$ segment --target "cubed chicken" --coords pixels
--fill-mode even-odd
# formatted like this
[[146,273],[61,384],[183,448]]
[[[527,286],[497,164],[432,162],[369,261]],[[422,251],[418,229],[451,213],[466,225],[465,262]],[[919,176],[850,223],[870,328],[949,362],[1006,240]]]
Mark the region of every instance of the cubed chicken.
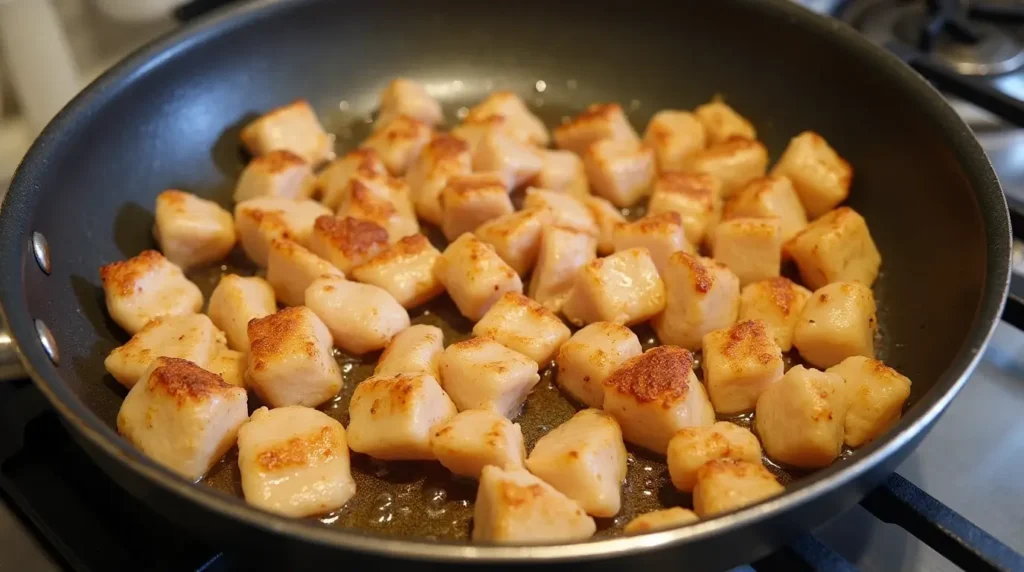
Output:
[[234,247],[237,238],[232,214],[214,202],[200,198],[192,194],[176,190],[167,190],[159,194],[156,200],[154,235],[161,250],[166,258],[183,269],[206,265],[224,258]]
[[781,268],[782,237],[779,219],[745,218],[736,218],[723,221],[715,227],[712,249],[712,258],[728,266],[740,280],[741,286],[779,276]]
[[412,205],[407,185],[403,180],[387,176],[376,181],[359,178],[353,179],[343,197],[337,212],[338,217],[349,217],[372,222],[385,229],[388,234],[388,240],[393,243],[406,236],[418,233],[420,229]]
[[598,227],[597,246],[597,252],[603,256],[615,252],[614,236],[616,225],[627,222],[621,211],[606,199],[589,195],[581,200],[590,211]]
[[756,130],[750,122],[722,101],[713,101],[697,107],[694,111],[697,120],[704,126],[708,143],[712,145],[720,144],[732,139],[756,140]]
[[388,377],[375,376],[368,378],[356,386],[349,405],[350,422],[348,428],[349,445],[352,450],[381,460],[431,460],[435,458],[431,446],[431,438],[438,427],[456,415],[456,406],[433,376],[423,373],[404,373]]
[[863,217],[850,207],[840,207],[821,216],[784,245],[785,251],[796,263],[803,281],[807,286],[816,289],[831,282],[846,281],[855,281],[871,286],[877,278],[881,261],[881,257]]
[[485,223],[515,211],[501,176],[495,172],[485,172],[466,175],[459,175],[449,178],[448,183],[442,192],[441,203],[443,207],[442,230],[446,238],[450,241],[467,232],[472,232]]
[[651,119],[644,134],[644,143],[654,150],[658,171],[662,173],[681,170],[685,167],[685,159],[692,154],[705,148],[707,143],[706,129],[695,114],[684,111],[666,110],[656,113]]
[[581,269],[595,258],[597,240],[592,234],[556,226],[546,226],[542,231],[539,253],[529,286],[528,296],[554,312],[560,312],[575,283],[576,277]]
[[583,198],[590,195],[590,188],[583,162],[579,155],[567,150],[552,150],[544,149],[539,151],[542,161],[542,165],[533,182],[535,186],[569,194],[578,198]]
[[743,139],[732,139],[693,154],[687,160],[686,172],[710,174],[722,182],[722,198],[728,198],[756,179],[765,175],[768,161],[767,149],[758,141]]
[[378,114],[377,125],[381,127],[385,126],[393,119],[399,116],[411,117],[432,127],[441,124],[444,120],[443,113],[440,103],[429,94],[423,85],[415,81],[404,78],[398,78],[391,81],[381,93]]
[[785,490],[771,472],[767,470],[761,462],[753,462],[731,459],[717,459],[709,462],[700,468],[697,473],[697,482],[693,494],[693,503],[696,514],[702,519],[741,508],[781,494]]
[[570,195],[545,189],[531,187],[526,190],[523,206],[527,208],[546,208],[552,213],[552,225],[584,232],[596,236],[599,232],[594,216],[582,201]]
[[721,182],[713,175],[673,172],[660,175],[654,182],[652,195],[648,205],[648,215],[675,212],[680,215],[687,239],[693,245],[700,245],[719,222],[722,213]]
[[555,380],[559,387],[576,400],[590,407],[601,408],[604,402],[604,381],[626,361],[642,354],[642,348],[638,338],[628,327],[611,322],[596,322],[577,331],[559,350],[556,358],[557,372]]
[[733,195],[725,206],[724,215],[725,219],[744,218],[778,218],[780,225],[782,240],[787,241],[807,226],[807,217],[803,207],[789,179],[779,175],[769,175],[755,180]]
[[221,377],[224,382],[236,387],[245,387],[245,371],[247,367],[247,355],[242,352],[229,349],[227,346],[219,345],[213,357],[205,369]]
[[497,115],[482,118],[478,117],[472,118],[467,117],[465,121],[452,129],[449,133],[463,141],[468,145],[471,155],[475,157],[476,152],[484,137],[493,132],[498,131],[507,132],[509,123],[504,116]]
[[471,234],[467,233],[450,243],[435,265],[435,275],[445,287],[462,315],[473,321],[479,320],[494,303],[506,292],[522,293],[522,282],[515,270],[504,261],[491,246],[481,241]]
[[587,409],[577,413],[570,419],[549,432],[538,440],[526,460],[527,469],[579,504],[588,514],[598,517],[613,517],[619,512],[621,505],[621,485],[626,476],[627,464],[627,454],[618,422],[609,414],[598,409]]
[[436,326],[424,325],[420,324],[411,326],[395,335],[381,355],[374,370],[374,375],[386,377],[404,373],[427,373],[439,381],[440,377],[439,363],[441,355],[444,349],[442,330]]
[[596,523],[577,503],[525,469],[503,468],[490,465],[483,468],[475,502],[471,537],[473,541],[503,544],[544,544],[579,541],[590,538],[596,530]]
[[371,149],[356,149],[333,161],[318,174],[316,185],[320,194],[321,202],[330,209],[335,210],[340,206],[343,196],[351,181],[355,178],[373,179],[387,174],[387,170],[378,153]]
[[295,199],[309,198],[318,187],[310,165],[301,157],[287,150],[276,150],[252,159],[243,170],[238,179],[233,196],[235,202],[262,197],[277,197]]
[[244,497],[249,504],[276,513],[292,517],[302,517],[328,513],[343,507],[356,493],[356,485],[351,475],[348,443],[345,430],[337,420],[318,410],[299,406],[289,406],[269,410],[265,407],[258,408],[238,432],[238,463]]
[[474,233],[480,240],[492,246],[501,258],[513,268],[521,276],[526,275],[534,267],[540,250],[541,238],[544,228],[550,224],[554,217],[550,210],[540,207],[532,207],[504,215],[483,224],[477,228]]
[[606,139],[631,143],[636,145],[640,144],[640,138],[630,123],[621,106],[615,103],[607,104],[592,104],[582,113],[578,115],[568,122],[556,127],[553,132],[555,143],[558,148],[571,151],[582,156],[587,149],[592,143]]
[[417,159],[408,170],[406,178],[410,188],[416,213],[421,218],[436,225],[441,225],[443,218],[443,209],[441,203],[441,194],[452,176],[470,174],[472,169],[472,157],[468,143],[450,134],[434,134]]
[[737,322],[730,327],[713,331],[703,337],[703,362],[704,382],[711,401],[717,413],[729,415],[753,410],[761,393],[767,387],[782,377],[784,370],[782,354],[765,323],[759,320]]
[[805,303],[811,295],[810,291],[784,277],[777,277],[747,285],[741,290],[739,317],[740,321],[759,320],[764,322],[775,342],[784,353],[792,348],[793,333]]
[[669,508],[648,512],[634,518],[624,526],[623,531],[626,535],[633,535],[672,529],[696,522],[700,519],[693,511],[679,507]]
[[499,130],[489,130],[479,141],[475,148],[473,155],[473,167],[475,171],[497,173],[509,189],[518,188],[537,175],[543,166],[543,159],[538,149],[526,143],[521,142],[505,131]]
[[378,153],[389,172],[396,176],[403,176],[413,163],[432,136],[432,128],[424,122],[406,115],[398,115],[390,120],[379,130],[363,141],[360,147],[364,149],[373,149]]
[[512,419],[517,415],[528,394],[539,381],[538,364],[524,355],[508,348],[489,338],[474,338],[448,346],[442,355],[440,365],[442,384],[460,411],[471,409],[481,409],[491,411]]
[[676,433],[669,443],[667,454],[667,463],[673,485],[682,492],[692,492],[697,482],[697,473],[700,468],[710,461],[718,459],[732,459],[754,463],[760,463],[762,457],[761,446],[756,436],[749,430],[733,423],[721,421],[709,426],[685,428]]
[[507,292],[489,309],[475,326],[472,331],[475,336],[492,338],[499,343],[524,355],[541,365],[550,363],[558,349],[572,335],[569,329],[550,309],[519,293]]
[[905,401],[909,398],[911,390],[911,381],[892,368],[877,360],[859,356],[854,356],[845,359],[839,364],[828,369],[827,373],[837,374],[844,379],[847,394],[850,401],[844,427],[844,443],[851,447],[858,447],[876,439],[887,431],[900,419]]
[[263,318],[252,320],[247,327],[250,348],[246,379],[249,387],[270,407],[294,405],[314,407],[323,403],[337,394],[342,384],[341,372],[332,352],[333,339],[327,327],[312,310],[302,305],[284,309]]
[[635,248],[644,248],[648,250],[657,270],[661,273],[667,270],[669,259],[673,253],[678,251],[693,252],[694,248],[687,240],[680,215],[674,211],[655,215],[649,215],[632,222],[622,223],[616,226],[613,235],[613,244],[616,252]]
[[328,328],[336,346],[351,354],[359,355],[384,348],[396,334],[410,326],[410,319],[406,310],[386,290],[372,285],[348,281],[340,276],[322,276],[312,282],[305,292],[305,305],[315,313]]
[[334,158],[334,137],[325,132],[314,111],[307,101],[299,99],[289,104],[272,110],[252,121],[243,128],[240,134],[241,141],[253,156],[264,155],[275,150],[287,150],[302,158],[315,167]]
[[304,304],[306,290],[313,281],[322,276],[329,275],[343,278],[344,274],[330,263],[294,242],[286,239],[277,239],[272,242],[269,254],[266,279],[274,289],[277,300],[287,306],[298,306]]
[[445,423],[437,427],[431,438],[431,447],[435,457],[454,474],[479,480],[484,466],[493,465],[499,467],[522,468],[525,461],[525,449],[521,426],[494,412],[482,410],[466,410],[456,415]]
[[435,268],[442,255],[423,234],[414,234],[403,238],[370,260],[352,269],[352,277],[361,282],[379,287],[386,291],[405,308],[409,309],[417,307],[431,300],[444,292],[444,286],[435,274]]
[[669,260],[668,269],[662,273],[667,294],[664,312],[654,318],[653,325],[661,343],[676,345],[692,350],[700,349],[705,334],[714,330],[727,327],[734,323],[738,317],[740,292],[739,279],[728,267],[709,258],[704,258],[684,252],[677,252]]
[[805,304],[793,333],[793,344],[805,360],[816,367],[827,368],[840,363],[846,358],[857,355],[874,358],[874,338],[877,328],[876,304],[871,289],[858,282],[834,282],[815,291]]
[[389,238],[387,230],[376,223],[351,217],[337,217],[328,215],[316,218],[308,249],[345,274],[351,276],[354,268],[370,260],[388,248]]
[[659,346],[651,349],[638,356],[629,359],[605,379],[603,408],[619,422],[626,440],[664,456],[674,434],[681,429],[688,427],[710,426],[715,422],[715,413],[704,388],[693,371],[693,355],[687,350],[674,346]]
[[603,139],[590,145],[582,156],[588,181],[596,195],[600,195],[619,207],[631,206],[650,193],[650,188],[656,173],[654,150],[644,145],[637,145],[631,141],[619,141],[612,139]]
[[272,286],[263,278],[255,277],[244,277],[233,274],[229,274],[222,277],[211,295],[207,312],[214,325],[225,333],[228,346],[234,350],[245,352],[249,352],[248,325],[249,321],[270,315],[277,310],[275,293]]
[[155,250],[145,250],[134,258],[109,264],[99,268],[104,291],[106,306],[111,318],[123,329],[130,334],[136,333],[152,320],[159,317],[193,314],[199,312],[203,304],[203,296],[199,288],[185,277],[181,269]]
[[543,122],[531,112],[521,98],[512,92],[508,91],[498,91],[492,93],[480,103],[469,110],[466,120],[472,122],[481,121],[494,116],[499,116],[505,119],[505,131],[519,141],[528,144],[541,147],[547,146],[550,140],[547,130]]
[[185,314],[187,315],[161,317],[151,321],[139,331],[127,342],[111,351],[104,362],[107,371],[120,383],[128,388],[132,388],[157,357],[171,357],[187,360],[201,367],[206,367],[216,354],[219,332],[208,317],[202,314]]
[[315,222],[318,217],[332,214],[328,208],[313,200],[302,200],[298,201],[279,197],[263,197],[240,202],[235,207],[235,220],[239,241],[248,258],[261,267],[266,267],[271,243],[274,239],[285,238],[293,240],[303,246],[309,245]]
[[600,321],[607,321],[630,325],[641,323],[664,311],[666,300],[665,286],[649,252],[643,248],[630,248],[606,257],[592,260],[580,270],[562,310],[567,319],[574,324],[580,326]]
[[792,139],[773,169],[773,173],[789,177],[809,217],[814,219],[834,208],[846,199],[849,194],[853,173],[851,166],[818,134],[810,131],[805,131]]

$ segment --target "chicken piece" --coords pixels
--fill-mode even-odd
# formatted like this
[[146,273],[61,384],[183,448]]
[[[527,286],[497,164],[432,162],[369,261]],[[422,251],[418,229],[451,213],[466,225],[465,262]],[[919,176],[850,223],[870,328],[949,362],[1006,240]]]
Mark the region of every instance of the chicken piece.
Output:
[[790,179],[810,219],[815,219],[840,204],[848,197],[852,181],[853,171],[849,163],[842,159],[823,137],[811,131],[805,131],[792,139],[773,169],[773,174],[786,176]]
[[273,151],[253,158],[240,174],[232,198],[237,202],[262,197],[277,197],[293,199],[308,199],[318,187],[310,165],[301,157],[287,150]]
[[616,103],[608,104],[592,104],[583,112],[575,117],[570,121],[555,128],[553,134],[557,148],[571,151],[582,156],[591,144],[598,141],[608,139],[639,145],[640,138],[628,120],[620,105]]
[[557,372],[555,380],[559,387],[575,399],[590,407],[601,408],[604,402],[604,381],[627,360],[642,354],[642,347],[635,333],[627,327],[611,322],[596,322],[577,331],[559,350],[556,358]]
[[168,260],[185,270],[217,261],[225,257],[235,245],[236,235],[234,224],[231,214],[216,203],[179,190],[168,190],[159,194],[156,201],[155,223],[153,232],[160,249]]
[[722,214],[721,182],[713,175],[672,172],[660,175],[653,184],[653,191],[647,210],[648,216],[670,212],[677,212],[681,217],[687,240],[694,245],[700,245],[718,223]]
[[328,328],[336,346],[351,354],[359,355],[384,348],[396,334],[410,326],[410,319],[406,310],[384,289],[368,284],[347,281],[342,276],[321,276],[312,282],[305,291],[305,305],[313,311]]
[[591,537],[596,530],[596,523],[576,502],[524,469],[505,469],[490,465],[483,468],[474,507],[473,527],[471,537],[474,542],[522,545],[580,541]]
[[668,261],[672,254],[678,251],[693,252],[694,248],[686,239],[681,217],[678,213],[671,212],[654,215],[649,215],[632,222],[618,224],[615,228],[613,236],[613,243],[616,251],[621,251],[633,248],[646,248],[660,274],[668,268]]
[[909,398],[911,390],[911,380],[880,361],[860,356],[852,356],[829,368],[826,373],[837,374],[843,378],[850,403],[844,426],[844,443],[851,447],[858,447],[876,439],[887,431],[900,419],[905,401]]
[[432,136],[432,129],[428,124],[407,115],[399,115],[391,119],[380,129],[361,143],[360,148],[376,150],[390,174],[402,177],[413,163]]
[[273,287],[264,279],[257,277],[244,277],[233,274],[229,274],[222,277],[211,295],[207,312],[214,325],[225,333],[228,347],[241,352],[249,352],[248,325],[249,321],[273,314],[277,309]]
[[219,332],[207,316],[200,314],[185,314],[187,315],[161,317],[151,321],[134,335],[129,341],[111,351],[104,362],[105,368],[117,381],[129,389],[133,387],[157,357],[171,357],[187,360],[201,367],[206,367],[216,354]]
[[439,125],[444,121],[443,113],[440,103],[429,94],[424,86],[415,81],[404,78],[398,78],[391,81],[381,93],[378,113],[377,126],[384,127],[393,119],[400,116],[406,116],[412,118],[432,127]]
[[759,141],[743,139],[732,139],[693,154],[688,158],[686,172],[710,174],[720,180],[722,185],[722,198],[727,199],[756,179],[765,175],[768,161],[767,149]]
[[353,279],[376,286],[385,290],[406,309],[415,308],[431,300],[444,292],[444,286],[436,276],[435,268],[442,254],[421,234],[414,234],[403,238],[370,260],[354,268],[352,272]]
[[519,141],[504,130],[490,130],[484,134],[475,147],[473,155],[473,167],[475,171],[497,173],[509,189],[518,188],[537,175],[543,166],[543,159],[536,148],[526,143]]
[[709,426],[685,428],[676,433],[669,443],[667,454],[667,463],[673,485],[679,490],[685,492],[692,492],[697,482],[697,473],[700,468],[710,461],[718,459],[731,459],[753,463],[761,463],[761,446],[756,436],[749,430],[733,423],[721,421]]
[[619,512],[621,505],[621,485],[626,476],[627,466],[627,454],[618,422],[609,414],[598,409],[587,409],[577,413],[570,419],[549,432],[538,440],[526,461],[527,469],[579,504],[588,514],[598,517],[613,517]]
[[246,389],[229,385],[216,375],[187,360],[169,357],[158,357],[145,369],[138,382],[131,389],[121,405],[117,418],[117,431],[130,443],[151,459],[193,482],[198,480],[234,445],[239,428],[248,417]]
[[442,193],[441,202],[443,207],[442,228],[446,238],[450,241],[467,232],[472,232],[486,222],[514,212],[513,206],[501,176],[494,172],[452,176]]
[[477,150],[484,137],[493,132],[509,132],[509,123],[504,116],[494,115],[495,116],[467,118],[464,122],[453,128],[450,132],[450,134],[465,142],[469,148],[471,156],[475,157]]
[[738,317],[740,292],[739,280],[728,267],[711,259],[697,256],[684,252],[677,252],[670,257],[667,270],[662,273],[667,294],[664,312],[653,319],[653,326],[661,343],[676,345],[692,350],[700,349],[705,334],[714,330],[727,327],[734,323]]
[[777,277],[747,285],[741,290],[739,317],[740,321],[759,320],[764,322],[775,342],[784,353],[792,348],[793,333],[805,303],[811,295],[810,291],[784,277]]
[[318,174],[316,185],[319,191],[322,203],[330,209],[335,210],[340,206],[343,196],[351,181],[357,177],[365,179],[375,179],[387,174],[387,170],[378,153],[371,149],[356,149],[333,161]]
[[602,256],[615,253],[614,236],[616,225],[627,222],[627,220],[618,209],[609,201],[599,197],[589,196],[582,199],[597,224],[599,230],[598,234],[597,251]]
[[373,376],[357,385],[350,401],[349,410],[350,422],[348,428],[349,445],[352,450],[382,460],[433,460],[435,457],[431,448],[431,438],[438,427],[456,415],[456,406],[433,376],[423,373],[404,373],[388,377]]
[[265,407],[258,408],[238,432],[238,462],[244,496],[248,503],[268,511],[292,517],[302,517],[328,513],[343,507],[356,493],[356,485],[350,473],[349,451],[345,429],[338,421],[315,409],[297,406],[289,406],[269,410]]
[[472,331],[475,336],[492,338],[499,343],[522,354],[541,365],[549,364],[560,347],[571,335],[570,329],[550,310],[520,293],[507,292],[489,309],[475,326]]
[[664,310],[666,301],[665,287],[649,252],[643,248],[630,248],[606,257],[592,260],[579,271],[572,289],[562,309],[563,313],[570,322],[579,326],[600,321],[607,321],[630,325],[646,321]]
[[759,320],[739,322],[728,328],[712,331],[703,337],[703,360],[704,382],[711,401],[717,413],[729,415],[753,410],[759,396],[765,388],[782,377],[784,370],[784,364],[781,352],[764,322]]
[[550,210],[542,207],[533,207],[509,213],[487,222],[477,227],[474,233],[481,241],[493,247],[500,257],[522,276],[530,272],[537,260],[544,228],[550,224],[554,217]]
[[354,178],[343,195],[337,213],[338,217],[350,217],[373,222],[387,231],[389,241],[393,243],[406,236],[419,233],[419,226],[409,192],[409,187],[403,180],[386,175],[376,179]]
[[697,482],[693,494],[694,510],[699,517],[706,518],[741,508],[781,494],[785,489],[762,463],[730,459],[716,459],[707,463],[697,471]]
[[656,113],[650,120],[644,135],[644,143],[654,150],[658,172],[663,173],[682,170],[685,166],[685,159],[690,155],[705,148],[707,144],[707,136],[705,127],[692,112],[672,110],[664,110]]
[[695,118],[704,126],[708,143],[713,146],[733,139],[756,140],[756,130],[750,122],[722,101],[713,101],[697,107],[694,111]]
[[635,142],[610,139],[603,139],[590,145],[583,154],[583,160],[588,181],[596,194],[607,199],[617,206],[622,207],[632,206],[650,193],[650,187],[656,175],[654,150],[644,145],[637,146]]
[[443,218],[443,209],[441,203],[441,195],[450,178],[457,175],[469,175],[472,170],[472,156],[468,143],[450,134],[441,133],[434,135],[424,148],[417,159],[408,170],[406,178],[410,188],[416,213],[419,217],[436,225],[441,225]]
[[450,243],[435,265],[435,275],[445,287],[461,314],[472,321],[478,321],[495,302],[506,292],[522,293],[522,281],[513,268],[503,261],[494,249],[471,234],[467,233]]
[[857,355],[874,358],[874,337],[877,330],[876,306],[872,291],[859,282],[834,282],[815,291],[805,304],[793,333],[793,344],[805,360],[816,367],[825,368],[838,364],[848,357]]
[[479,480],[484,467],[489,465],[511,468],[522,468],[525,461],[525,448],[521,427],[495,412],[482,410],[466,410],[456,415],[445,423],[437,427],[431,439],[431,447],[435,457],[454,474]]
[[848,281],[860,282],[870,287],[877,278],[881,261],[881,256],[872,238],[865,220],[860,214],[848,207],[840,207],[821,216],[784,245],[784,250],[796,263],[803,281],[811,288],[820,288],[831,282]]
[[309,242],[309,249],[316,255],[326,261],[346,275],[351,276],[354,268],[370,260],[388,248],[389,238],[387,230],[376,223],[351,217],[338,217],[327,215],[316,218],[314,225],[313,232]]
[[590,211],[582,201],[570,195],[545,189],[531,187],[526,190],[523,208],[545,208],[551,212],[553,218],[552,225],[575,230],[597,236],[599,231],[596,221]]
[[755,180],[731,197],[724,209],[724,219],[747,218],[777,218],[780,224],[782,240],[787,241],[807,226],[807,217],[803,207],[789,179],[779,175],[769,175]]
[[273,287],[277,300],[287,306],[298,306],[304,304],[306,290],[313,281],[322,276],[327,275],[344,278],[342,271],[293,241],[285,239],[277,239],[272,242],[268,258],[267,281]]
[[712,254],[714,259],[728,266],[739,279],[741,286],[779,276],[781,268],[781,259],[782,239],[779,219],[743,218],[736,218],[723,221],[715,227]]
[[554,226],[546,226],[542,231],[540,249],[529,287],[528,296],[554,312],[560,312],[572,289],[579,271],[595,258],[596,239],[592,234]]
[[512,419],[517,415],[528,394],[540,379],[537,363],[520,353],[510,349],[489,338],[471,338],[451,345],[441,355],[440,364],[442,384],[460,411],[471,409],[481,409],[491,411]]
[[152,320],[161,317],[193,314],[199,312],[203,303],[203,296],[199,288],[185,277],[181,269],[153,250],[145,250],[134,258],[108,264],[100,268],[107,310],[111,318],[123,329],[130,334],[135,334]]
[[565,193],[580,199],[590,196],[590,189],[585,168],[582,160],[579,155],[567,150],[555,150],[543,149],[538,151],[542,159],[542,165],[533,182],[535,186]]
[[251,154],[255,156],[264,155],[275,150],[283,150],[290,151],[315,167],[334,158],[334,137],[325,132],[312,108],[307,101],[300,99],[286,105],[272,110],[252,121],[243,128],[240,134],[241,141]]
[[394,336],[381,355],[374,370],[374,376],[386,377],[404,373],[426,373],[439,380],[440,376],[439,360],[444,349],[443,342],[443,331],[436,326],[422,325],[411,326]]
[[687,350],[673,346],[659,346],[651,349],[638,356],[629,359],[605,379],[603,408],[619,422],[626,440],[662,455],[666,453],[670,440],[678,430],[688,427],[710,426],[715,422],[715,413],[703,386],[693,371],[693,355]]
[[263,197],[240,202],[235,207],[235,220],[239,241],[248,258],[261,267],[267,266],[271,242],[275,239],[287,238],[305,247],[309,245],[315,222],[318,217],[332,214],[328,208],[313,200],[302,200],[298,201],[279,197]]
[[232,386],[245,388],[245,371],[247,367],[247,355],[243,352],[232,350],[223,345],[219,345],[216,350],[214,356],[205,369],[221,377],[224,382]]
[[342,384],[341,372],[332,354],[333,339],[327,327],[309,307],[297,306],[284,309],[268,316],[250,321],[248,327],[250,348],[246,379],[248,384],[264,403],[272,407],[295,405],[316,407],[337,394]]
[[473,122],[478,122],[494,116],[499,116],[505,119],[505,131],[518,141],[527,144],[546,148],[550,141],[547,130],[543,122],[530,111],[520,97],[509,91],[498,91],[492,93],[480,103],[469,110],[466,121]]
[[657,510],[642,514],[634,518],[624,526],[623,532],[627,535],[634,535],[660,531],[679,527],[696,522],[700,519],[693,511],[679,507],[672,507],[667,509]]

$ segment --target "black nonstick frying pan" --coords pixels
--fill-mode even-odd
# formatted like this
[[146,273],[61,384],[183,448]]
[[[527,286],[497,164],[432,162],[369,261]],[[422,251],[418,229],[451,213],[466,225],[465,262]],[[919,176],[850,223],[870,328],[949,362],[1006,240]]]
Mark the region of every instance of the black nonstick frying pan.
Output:
[[[0,212],[0,302],[9,337],[0,336],[3,376],[30,375],[103,468],[129,491],[208,538],[258,551],[300,553],[309,561],[378,558],[460,563],[534,563],[594,560],[588,566],[685,565],[712,569],[754,559],[857,502],[911,452],[968,377],[1000,316],[1009,280],[1010,232],[1006,204],[988,162],[972,134],[936,92],[905,65],[844,27],[784,1],[718,0],[711,2],[560,2],[525,0],[511,3],[300,0],[246,4],[163,39],[120,64],[79,96],[51,123],[24,159]],[[188,483],[143,457],[115,434],[113,423],[124,392],[103,372],[102,357],[126,337],[106,316],[96,269],[149,247],[155,194],[168,187],[184,188],[229,204],[231,184],[243,166],[237,131],[253,114],[304,96],[311,101],[343,150],[364,134],[380,88],[399,75],[428,83],[452,113],[497,88],[518,90],[551,125],[595,101],[622,101],[638,129],[660,108],[691,108],[719,94],[750,118],[775,159],[791,136],[807,128],[820,132],[856,168],[850,205],[866,217],[884,260],[877,291],[884,359],[914,381],[905,417],[884,437],[825,470],[796,479],[782,496],[746,509],[680,529],[638,537],[602,537],[586,543],[558,546],[498,547],[400,537],[278,517],[251,508],[230,492]]]

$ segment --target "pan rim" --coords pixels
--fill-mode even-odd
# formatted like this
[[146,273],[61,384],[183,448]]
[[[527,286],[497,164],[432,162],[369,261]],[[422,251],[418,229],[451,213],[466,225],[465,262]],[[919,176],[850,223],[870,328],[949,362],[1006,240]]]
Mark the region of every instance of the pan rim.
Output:
[[[861,449],[851,462],[835,464],[811,476],[776,498],[682,528],[639,536],[594,540],[582,543],[516,547],[479,545],[400,538],[361,531],[328,528],[308,519],[293,519],[258,510],[239,499],[208,487],[198,487],[143,456],[98,418],[66,387],[38,341],[25,297],[21,271],[0,274],[0,316],[11,332],[27,372],[61,416],[93,446],[139,476],[186,501],[258,529],[332,548],[379,556],[446,562],[472,560],[478,563],[557,562],[627,556],[640,551],[663,550],[774,518],[853,482],[901,450],[931,426],[973,372],[999,320],[1009,285],[1012,238],[1006,201],[990,163],[974,136],[939,93],[896,57],[875,46],[844,24],[812,13],[786,0],[733,0],[754,9],[770,11],[846,47],[892,77],[933,114],[973,189],[985,230],[987,260],[982,297],[966,339],[947,369],[887,437]],[[5,260],[20,261],[22,272],[28,266],[28,227],[33,215],[34,173],[45,169],[50,151],[61,144],[62,132],[124,88],[178,54],[217,35],[313,0],[259,0],[228,9],[163,37],[132,54],[94,81],[52,120],[26,154],[0,207],[0,238]]]

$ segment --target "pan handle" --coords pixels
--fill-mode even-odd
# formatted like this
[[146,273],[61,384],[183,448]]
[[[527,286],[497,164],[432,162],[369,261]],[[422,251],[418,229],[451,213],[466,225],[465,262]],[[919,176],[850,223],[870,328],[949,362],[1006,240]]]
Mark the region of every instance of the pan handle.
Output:
[[21,359],[20,354],[14,340],[6,329],[0,324],[0,382],[11,380],[22,379],[28,376]]

